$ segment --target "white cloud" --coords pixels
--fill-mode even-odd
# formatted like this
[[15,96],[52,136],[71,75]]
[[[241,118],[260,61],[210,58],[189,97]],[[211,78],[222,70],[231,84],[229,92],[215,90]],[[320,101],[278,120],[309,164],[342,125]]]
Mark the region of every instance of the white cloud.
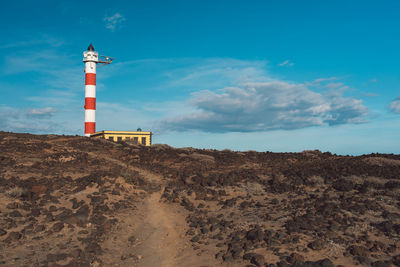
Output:
[[395,113],[400,114],[400,97],[399,97],[395,99],[390,103],[389,107],[390,111],[394,112]]
[[342,78],[340,77],[331,77],[327,78],[319,78],[314,80],[313,83],[318,84],[322,82],[331,81],[338,80]]
[[193,65],[189,66],[183,66],[175,69],[169,70],[166,73],[170,81],[166,84],[171,87],[178,86],[187,86],[200,85],[203,90],[205,85],[207,88],[232,84],[239,84],[254,81],[264,81],[266,77],[264,69],[267,63],[266,61],[253,61],[239,60],[228,58],[214,58],[203,60],[188,59]]
[[111,31],[115,31],[117,27],[120,27],[122,23],[126,20],[124,16],[117,12],[117,13],[111,16],[107,16],[103,19],[106,23],[105,27]]
[[31,118],[36,118],[40,119],[45,118],[49,118],[53,116],[53,114],[57,111],[53,108],[51,107],[48,107],[44,108],[36,108],[27,110],[26,115]]
[[42,133],[56,132],[60,133],[64,128],[61,124],[51,119],[55,111],[53,108],[33,109],[28,109],[30,110],[12,108],[7,106],[0,106],[0,130],[5,131],[19,132]]
[[5,43],[0,44],[0,49],[12,49],[29,47],[31,49],[36,46],[44,45],[54,47],[58,47],[64,44],[64,40],[59,38],[54,37],[44,34],[39,34],[38,33],[39,37],[30,38],[29,36],[25,36],[24,40]]
[[331,125],[366,122],[365,117],[368,113],[368,109],[363,105],[361,100],[345,97],[339,92],[325,94],[313,92],[304,84],[289,83],[282,81],[272,81],[270,82],[249,83],[240,87],[228,87],[216,92],[205,90],[193,94],[189,102],[196,110],[195,112],[163,120],[161,125],[167,129],[183,131],[188,130],[197,130],[209,132],[245,132],[266,131],[280,129],[297,129],[314,126]]
[[284,67],[285,66],[286,67],[290,67],[294,66],[294,63],[288,60],[283,61],[282,63],[278,64],[279,66]]

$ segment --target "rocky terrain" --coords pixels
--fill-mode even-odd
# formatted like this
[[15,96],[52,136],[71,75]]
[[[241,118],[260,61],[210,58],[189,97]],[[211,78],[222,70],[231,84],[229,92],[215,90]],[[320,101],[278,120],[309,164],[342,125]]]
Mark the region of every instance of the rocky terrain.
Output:
[[143,146],[75,136],[35,135],[0,132],[0,266],[264,266],[400,266],[400,155],[374,154],[355,157],[334,155],[317,151],[305,151],[301,153],[239,152],[184,148],[178,149],[163,145]]

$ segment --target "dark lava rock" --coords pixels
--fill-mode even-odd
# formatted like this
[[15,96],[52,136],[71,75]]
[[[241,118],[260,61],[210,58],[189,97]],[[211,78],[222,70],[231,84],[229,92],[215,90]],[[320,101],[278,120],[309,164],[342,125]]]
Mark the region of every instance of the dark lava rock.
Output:
[[67,254],[61,253],[63,254],[48,254],[46,257],[48,262],[54,262],[66,259],[67,258]]
[[57,211],[57,207],[53,205],[49,207],[49,211],[52,212],[53,212]]
[[13,203],[9,203],[6,207],[8,209],[16,209],[20,207],[19,203],[17,202],[11,202]]
[[397,266],[400,266],[400,254],[397,255],[392,257],[392,263]]
[[304,257],[301,255],[297,253],[292,253],[288,259],[288,262],[292,264],[296,263],[297,262],[302,262],[304,261]]
[[200,236],[198,235],[195,236],[189,241],[194,242],[198,242],[200,240]]
[[259,267],[262,266],[264,266],[265,261],[264,256],[260,255],[261,254],[257,254],[253,255],[251,259],[251,263],[252,263]]
[[100,214],[96,214],[91,218],[90,222],[94,224],[103,224],[107,219],[106,217]]
[[233,257],[229,254],[224,254],[222,257],[225,262],[229,262],[233,260]]
[[224,253],[225,252],[222,251],[218,252],[215,256],[216,259],[219,259],[223,257]]
[[353,189],[354,187],[353,181],[352,183],[351,181],[344,179],[340,179],[333,183],[333,188],[339,191],[347,192]]
[[240,256],[243,250],[241,247],[235,247],[230,250],[233,258],[236,259],[238,259]]
[[256,253],[246,253],[245,255],[244,253],[243,259],[247,260],[251,260],[252,257],[256,255]]
[[400,224],[394,224],[390,221],[385,221],[378,224],[374,224],[375,227],[380,230],[386,234],[396,233],[400,233]]
[[37,232],[41,232],[45,230],[47,228],[43,225],[38,225],[35,229],[34,231]]
[[320,239],[319,239],[317,240],[316,240],[308,244],[308,247],[314,250],[320,250],[324,248],[325,248],[326,244],[326,242]]
[[15,241],[21,239],[22,236],[21,233],[17,232],[10,232],[8,236],[5,241],[8,242],[10,242]]
[[347,251],[352,255],[355,256],[362,256],[364,257],[369,255],[369,250],[364,247],[355,245],[351,245],[353,246],[348,247]]
[[102,253],[102,249],[101,249],[100,245],[95,242],[90,242],[88,246],[85,248],[85,252],[92,254],[99,255]]
[[7,231],[4,230],[0,228],[0,236],[3,236],[7,234]]
[[[315,261],[316,262],[311,261],[307,261],[305,262],[299,261],[292,265],[292,267],[333,267],[335,266],[332,261],[331,261],[328,259],[321,259],[323,260]],[[291,266],[289,265],[279,265],[278,263],[278,266]],[[339,267],[339,265],[337,266]]]
[[57,232],[61,231],[64,227],[64,223],[60,222],[56,222],[58,223],[55,223],[51,229],[53,232]]
[[201,233],[204,234],[206,234],[210,231],[208,229],[204,227],[204,228],[201,229]]
[[260,229],[252,229],[247,232],[246,237],[249,240],[255,242],[259,242],[263,240],[264,238],[264,232]]
[[41,214],[40,209],[32,209],[31,211],[31,215],[36,217],[40,215]]
[[372,262],[371,259],[367,258],[369,257],[360,256],[356,256],[354,259],[364,266],[370,266]]
[[132,235],[128,238],[128,242],[129,241],[131,245],[136,241],[136,237],[133,235]]
[[322,260],[315,262],[318,264],[315,266],[326,267],[333,267],[335,266],[331,260],[327,259],[322,259]]
[[277,263],[277,266],[280,267],[290,267],[290,265],[284,261],[281,261]]
[[376,261],[370,265],[372,266],[370,267],[390,267],[393,265],[388,261]]
[[15,210],[9,213],[10,218],[11,217],[22,217],[22,215],[19,211]]

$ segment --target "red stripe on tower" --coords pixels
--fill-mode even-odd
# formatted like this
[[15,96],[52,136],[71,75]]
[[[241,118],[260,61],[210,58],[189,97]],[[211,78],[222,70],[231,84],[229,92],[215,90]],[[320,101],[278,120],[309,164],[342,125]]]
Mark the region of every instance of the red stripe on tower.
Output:
[[85,134],[93,134],[95,131],[95,122],[85,122]]
[[94,110],[96,109],[96,98],[92,97],[86,97],[85,100],[85,109],[89,109]]
[[96,85],[96,73],[86,73],[85,76],[85,85]]

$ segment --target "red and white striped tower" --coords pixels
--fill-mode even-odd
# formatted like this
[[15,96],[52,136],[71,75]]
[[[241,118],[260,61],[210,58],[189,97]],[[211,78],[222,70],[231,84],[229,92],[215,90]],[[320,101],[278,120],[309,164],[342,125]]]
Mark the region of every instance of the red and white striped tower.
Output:
[[99,67],[100,66],[110,64],[114,58],[98,55],[98,52],[95,51],[93,46],[91,43],[86,51],[84,51],[83,56],[84,56],[83,61],[85,64],[85,136],[90,137],[91,134],[95,133],[96,124],[95,120],[96,104],[96,64],[100,63]]
[[94,51],[94,48],[91,43],[88,48],[84,53],[84,57],[83,62],[85,62],[85,136],[90,137],[91,134],[95,133],[95,126],[96,96],[96,65],[99,61],[98,52]]

